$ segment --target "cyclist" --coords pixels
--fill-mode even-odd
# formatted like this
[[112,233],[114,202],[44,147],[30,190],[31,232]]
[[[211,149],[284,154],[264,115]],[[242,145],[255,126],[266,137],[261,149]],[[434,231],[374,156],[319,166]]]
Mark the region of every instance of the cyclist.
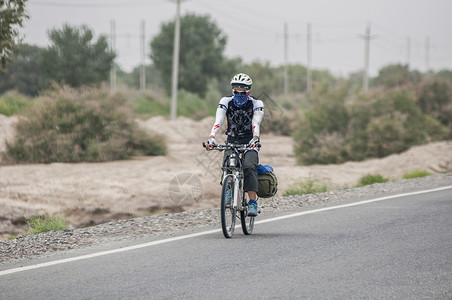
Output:
[[[247,74],[239,73],[231,78],[232,96],[223,97],[220,101],[216,113],[216,118],[206,145],[207,150],[212,149],[216,143],[215,136],[219,131],[226,117],[227,120],[227,143],[249,144],[249,148],[244,154],[244,161],[243,165],[244,175],[244,191],[248,193],[249,198],[248,207],[248,216],[257,216],[257,206],[258,175],[256,169],[258,161],[260,126],[264,113],[264,107],[262,101],[250,96],[250,91],[252,84],[252,80]],[[224,162],[231,152],[227,150],[224,155]]]

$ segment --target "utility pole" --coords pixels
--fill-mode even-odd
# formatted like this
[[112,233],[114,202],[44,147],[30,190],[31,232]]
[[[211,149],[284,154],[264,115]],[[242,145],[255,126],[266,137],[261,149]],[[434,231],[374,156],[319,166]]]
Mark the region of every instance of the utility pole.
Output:
[[[115,20],[111,20],[110,25],[110,49],[112,52],[116,52],[116,31]],[[113,61],[111,66],[110,75],[110,92],[112,93],[116,92],[116,69],[114,61]]]
[[311,40],[311,25],[312,24],[308,23],[307,28],[307,92],[309,95],[312,91],[311,71],[311,53],[312,49]]
[[409,70],[410,63],[411,53],[411,40],[409,36],[406,41],[406,63]]
[[363,82],[363,91],[366,92],[368,91],[368,73],[369,69],[370,43],[371,38],[373,38],[370,33],[371,31],[370,27],[371,27],[369,22],[368,24],[365,33],[363,37],[365,41],[365,48],[364,63]]
[[175,30],[174,37],[173,59],[172,74],[172,91],[171,114],[171,120],[176,120],[177,114],[177,97],[178,83],[179,63],[180,41],[180,6],[181,0],[176,0],[177,7],[176,12]]
[[429,61],[430,43],[430,40],[428,35],[426,38],[425,55],[426,68],[426,72],[427,74],[430,70]]
[[143,19],[141,22],[141,33],[140,37],[141,43],[141,49],[140,53],[141,58],[140,77],[140,91],[144,91],[145,89],[146,78],[145,77],[145,22]]
[[288,26],[286,22],[284,25],[284,95],[287,96],[288,94],[288,50]]

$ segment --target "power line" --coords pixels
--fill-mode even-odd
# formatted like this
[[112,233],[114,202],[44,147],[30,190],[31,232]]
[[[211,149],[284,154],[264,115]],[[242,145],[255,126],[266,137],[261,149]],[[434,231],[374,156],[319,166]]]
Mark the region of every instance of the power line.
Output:
[[111,3],[111,1],[107,3],[94,3],[90,2],[82,3],[77,2],[75,3],[63,3],[59,2],[39,1],[34,1],[29,4],[41,6],[68,7],[77,7],[81,8],[85,7],[89,8],[94,7],[107,7],[132,6],[153,5],[157,4],[158,5],[162,4],[162,3],[146,1],[128,1],[125,3]]
[[234,22],[229,24],[238,29],[242,32],[251,32],[255,34],[263,35],[268,36],[268,34],[273,34],[278,32],[271,30],[268,29],[270,28],[262,27],[255,23],[248,22],[246,18],[237,18],[234,14],[230,14],[224,13],[224,10],[219,10],[212,6],[202,1],[197,1],[204,7],[209,9],[213,13],[217,15],[221,15],[229,20],[233,20]]

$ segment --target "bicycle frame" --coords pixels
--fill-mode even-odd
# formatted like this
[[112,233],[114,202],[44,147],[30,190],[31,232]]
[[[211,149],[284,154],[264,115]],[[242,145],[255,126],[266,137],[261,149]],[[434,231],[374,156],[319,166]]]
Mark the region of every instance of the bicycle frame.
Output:
[[241,193],[240,185],[243,184],[243,171],[242,167],[243,159],[243,155],[244,151],[240,152],[237,148],[233,147],[233,153],[229,156],[225,162],[226,166],[223,166],[223,183],[228,176],[232,176],[234,180],[234,190],[233,201],[232,203],[234,208],[237,208],[238,212],[243,210],[242,199],[239,200],[240,196],[244,196],[239,194]]

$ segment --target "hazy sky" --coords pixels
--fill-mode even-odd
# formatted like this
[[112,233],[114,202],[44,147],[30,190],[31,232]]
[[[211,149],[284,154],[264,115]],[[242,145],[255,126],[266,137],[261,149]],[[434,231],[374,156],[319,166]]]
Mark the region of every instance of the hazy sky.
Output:
[[[372,39],[370,45],[370,73],[375,76],[382,66],[393,63],[410,63],[410,68],[425,71],[428,67],[436,71],[446,68],[452,70],[452,0],[257,0],[182,0],[181,14],[192,13],[210,16],[227,36],[228,40],[225,54],[229,57],[241,57],[246,61],[259,60],[277,66],[284,62],[284,23],[288,25],[288,59],[290,63],[307,64],[307,24],[311,22],[312,32],[312,64],[314,68],[327,68],[335,74],[344,75],[362,69],[364,64],[364,42],[363,37],[367,24],[370,23]],[[27,6],[30,17],[24,27],[25,42],[41,46],[48,45],[47,31],[52,28],[60,28],[65,23],[76,25],[87,24],[97,36],[101,34],[110,35],[110,21],[116,20],[116,35],[117,63],[124,69],[129,71],[140,63],[140,21],[145,20],[146,42],[146,51],[149,52],[149,41],[159,33],[161,24],[174,20],[176,12],[176,1],[162,0],[29,0]],[[146,58],[146,63],[150,63],[150,59]],[[427,38],[429,46],[427,51]]]

